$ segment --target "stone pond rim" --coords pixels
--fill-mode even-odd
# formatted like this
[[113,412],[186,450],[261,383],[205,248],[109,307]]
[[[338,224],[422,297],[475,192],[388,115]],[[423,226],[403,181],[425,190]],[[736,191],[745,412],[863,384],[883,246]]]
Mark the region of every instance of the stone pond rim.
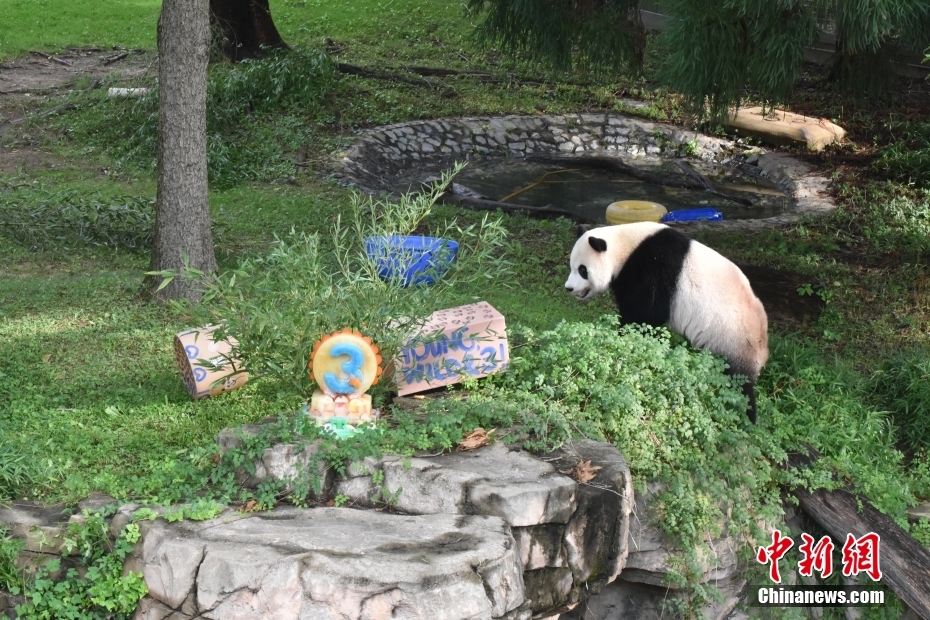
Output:
[[450,167],[455,162],[477,157],[503,157],[516,158],[557,156],[567,158],[595,156],[625,162],[661,158],[681,158],[686,146],[693,155],[683,158],[735,167],[748,176],[766,180],[787,194],[794,204],[788,211],[772,217],[756,219],[734,219],[711,223],[675,223],[679,227],[709,226],[734,230],[756,230],[790,224],[805,216],[823,216],[837,207],[828,193],[829,180],[812,166],[798,158],[781,152],[746,153],[746,148],[735,141],[709,136],[675,126],[617,113],[584,113],[580,114],[484,116],[412,121],[367,129],[361,132],[351,146],[338,156],[341,169],[333,175],[343,184],[354,186],[368,193],[394,191],[393,179],[413,167],[436,170]]

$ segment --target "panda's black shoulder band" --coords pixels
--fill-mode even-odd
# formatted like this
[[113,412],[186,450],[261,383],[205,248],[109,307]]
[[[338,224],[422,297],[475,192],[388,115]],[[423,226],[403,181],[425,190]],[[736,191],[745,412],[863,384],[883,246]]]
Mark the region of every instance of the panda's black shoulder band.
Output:
[[605,240],[598,238],[592,236],[588,238],[589,243],[592,249],[597,252],[605,252],[607,249],[607,245]]

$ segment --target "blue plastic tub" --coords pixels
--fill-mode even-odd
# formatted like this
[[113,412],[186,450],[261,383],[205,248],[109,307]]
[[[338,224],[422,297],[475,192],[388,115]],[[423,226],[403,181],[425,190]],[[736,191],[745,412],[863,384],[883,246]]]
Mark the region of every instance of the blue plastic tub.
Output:
[[715,221],[719,221],[723,220],[723,214],[715,208],[709,207],[705,208],[696,208],[671,211],[664,216],[661,221],[665,223],[670,222]]
[[448,270],[449,266],[456,261],[458,243],[448,239],[420,236],[383,236],[365,238],[366,252],[370,259],[377,264],[379,276],[386,281],[395,281],[404,286],[423,284],[431,285]]

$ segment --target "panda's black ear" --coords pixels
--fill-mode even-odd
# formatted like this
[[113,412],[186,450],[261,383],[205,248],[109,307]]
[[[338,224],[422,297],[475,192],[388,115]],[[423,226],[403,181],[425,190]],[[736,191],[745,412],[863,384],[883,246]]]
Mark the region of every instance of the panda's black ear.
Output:
[[576,239],[582,236],[591,229],[591,226],[587,224],[578,224],[575,229],[576,233]]
[[607,249],[607,245],[605,240],[599,238],[593,237],[588,237],[589,244],[594,251],[599,252],[605,252]]

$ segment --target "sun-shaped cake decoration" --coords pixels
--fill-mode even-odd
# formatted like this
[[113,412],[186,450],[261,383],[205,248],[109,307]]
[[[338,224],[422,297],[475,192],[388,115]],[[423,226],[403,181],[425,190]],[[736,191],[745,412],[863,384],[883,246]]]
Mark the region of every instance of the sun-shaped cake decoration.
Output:
[[357,398],[366,392],[372,385],[377,384],[382,371],[381,365],[382,359],[377,346],[373,344],[371,339],[358,332],[346,329],[325,336],[314,345],[309,365],[311,377],[324,393],[332,397],[346,396],[351,399]]

